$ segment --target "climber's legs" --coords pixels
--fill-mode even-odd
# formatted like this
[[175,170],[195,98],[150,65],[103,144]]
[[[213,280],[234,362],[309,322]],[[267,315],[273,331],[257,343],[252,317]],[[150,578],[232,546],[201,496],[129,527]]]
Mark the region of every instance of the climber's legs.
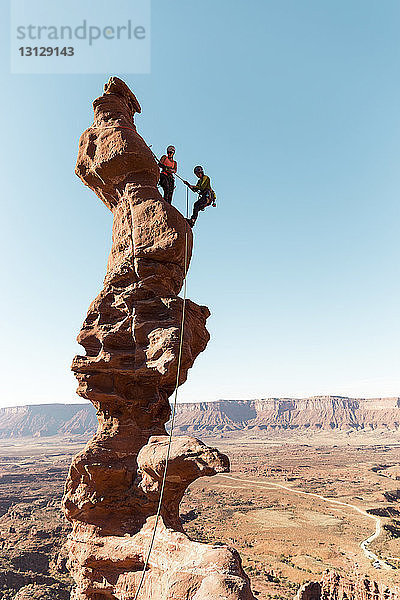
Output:
[[192,216],[190,220],[190,223],[192,227],[195,223],[197,219],[199,211],[200,211],[204,210],[209,203],[209,199],[208,194],[202,194],[196,202],[194,203]]
[[166,175],[165,173],[161,173],[159,183],[163,190],[164,194],[164,199],[167,203],[172,204],[172,200],[174,189],[174,178],[171,176]]

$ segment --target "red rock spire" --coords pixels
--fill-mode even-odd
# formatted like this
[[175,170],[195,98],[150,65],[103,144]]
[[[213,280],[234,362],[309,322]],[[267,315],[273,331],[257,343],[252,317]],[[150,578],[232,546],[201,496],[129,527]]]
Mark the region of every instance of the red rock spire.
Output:
[[[150,149],[138,133],[133,122],[134,114],[141,111],[138,101],[123,81],[114,77],[106,84],[104,94],[94,101],[95,122],[81,135],[76,171],[81,180],[92,189],[113,213],[113,238],[103,289],[90,306],[78,339],[87,354],[75,357],[72,366],[79,383],[78,394],[92,402],[97,409],[99,425],[96,435],[73,460],[66,483],[63,504],[65,514],[74,526],[68,540],[69,566],[75,585],[71,598],[75,600],[133,600],[140,578],[154,525],[161,479],[164,471],[167,441],[165,425],[170,415],[169,397],[174,390],[177,375],[179,342],[183,300],[178,296],[185,277],[185,239],[188,244],[188,265],[192,250],[192,232],[180,211],[164,202],[157,189],[158,168]],[[229,470],[229,458],[193,438],[185,436],[173,439],[165,494],[153,552],[140,599],[165,600],[184,598],[203,600],[219,597],[231,600],[250,600],[254,598],[237,553],[225,546],[210,546],[191,541],[184,533],[179,518],[179,503],[187,486],[199,477]],[[198,354],[205,349],[209,338],[205,325],[210,310],[187,300],[179,385],[183,383]]]

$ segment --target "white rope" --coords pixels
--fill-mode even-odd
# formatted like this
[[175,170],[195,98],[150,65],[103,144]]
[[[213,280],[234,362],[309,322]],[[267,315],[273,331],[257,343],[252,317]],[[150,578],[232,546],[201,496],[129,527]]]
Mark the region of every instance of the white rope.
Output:
[[[188,233],[186,227],[185,238],[184,273],[183,290],[183,298],[182,317],[180,331],[180,337],[178,358],[177,371],[171,419],[171,425],[169,435],[166,458],[158,505],[154,527],[149,547],[147,553],[141,577],[138,587],[135,594],[134,600],[138,599],[140,591],[143,585],[148,565],[155,540],[158,523],[161,514],[161,510],[165,488],[168,464],[170,455],[174,426],[176,410],[179,382],[183,345],[187,287],[186,278],[187,274],[188,244]],[[189,191],[187,187],[186,200],[186,217],[188,217],[189,195]],[[132,221],[132,244],[133,242],[133,219]],[[131,220],[132,218],[132,210],[131,212]]]

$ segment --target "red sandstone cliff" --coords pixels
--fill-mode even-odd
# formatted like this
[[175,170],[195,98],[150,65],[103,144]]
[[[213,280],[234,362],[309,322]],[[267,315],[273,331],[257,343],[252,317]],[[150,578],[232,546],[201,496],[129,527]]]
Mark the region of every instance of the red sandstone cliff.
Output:
[[223,400],[179,405],[177,411],[176,426],[182,432],[205,432],[232,431],[244,429],[250,430],[254,428],[268,430],[302,429],[319,430],[372,430],[376,429],[397,430],[400,425],[400,398],[357,399],[335,396],[320,396],[316,397],[296,399],[290,398],[272,398],[253,400]]

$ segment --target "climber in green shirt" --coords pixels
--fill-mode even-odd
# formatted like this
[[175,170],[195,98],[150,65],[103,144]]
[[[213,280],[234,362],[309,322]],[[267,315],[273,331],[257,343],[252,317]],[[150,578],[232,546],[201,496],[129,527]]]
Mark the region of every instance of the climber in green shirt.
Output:
[[193,227],[197,219],[199,211],[204,210],[208,205],[216,206],[216,197],[215,193],[212,189],[210,179],[204,172],[203,168],[201,166],[197,166],[193,169],[195,174],[198,178],[197,185],[192,185],[186,181],[183,182],[193,191],[199,193],[199,199],[194,203],[192,216],[188,221],[189,225]]

